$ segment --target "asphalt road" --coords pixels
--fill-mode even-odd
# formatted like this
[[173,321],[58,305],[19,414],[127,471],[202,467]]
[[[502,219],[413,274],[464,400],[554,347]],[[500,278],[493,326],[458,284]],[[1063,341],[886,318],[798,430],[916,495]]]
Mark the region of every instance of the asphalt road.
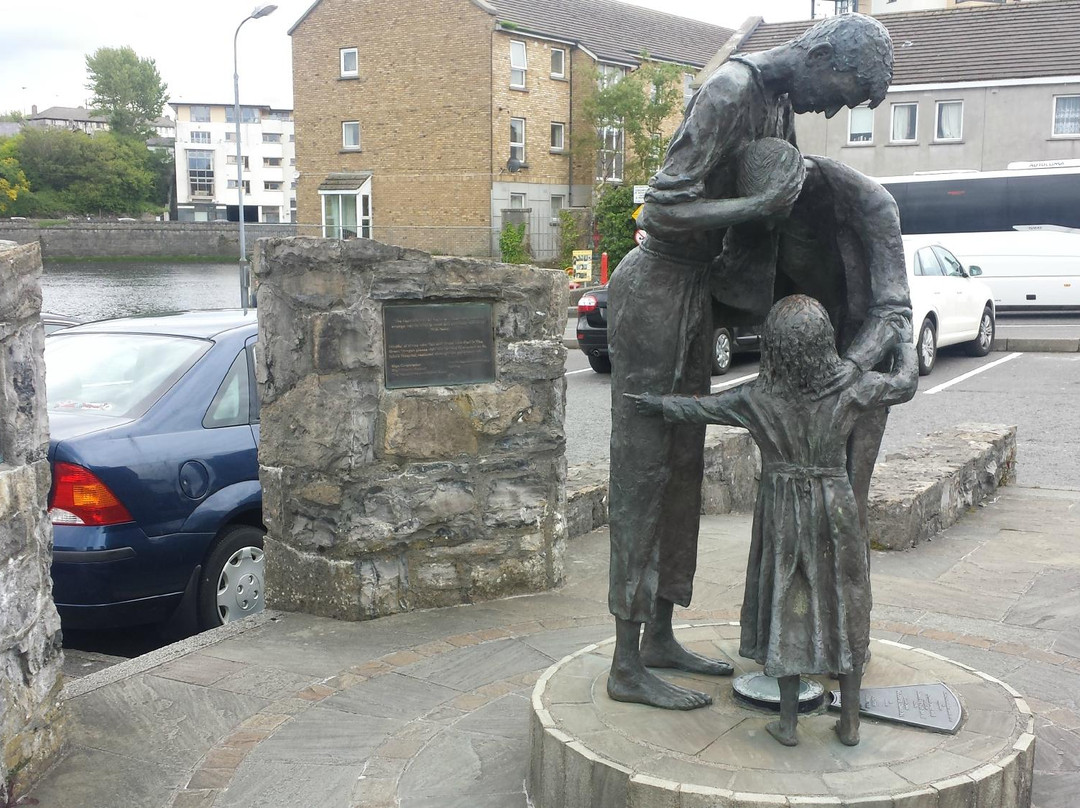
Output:
[[[919,391],[911,402],[893,408],[882,448],[882,456],[908,446],[930,432],[965,423],[1001,423],[1018,426],[1018,482],[1030,486],[1080,490],[1080,353],[992,353],[982,358],[967,357],[959,348],[943,348],[931,375],[920,378]],[[568,464],[607,458],[610,427],[610,377],[593,373],[581,351],[568,351],[566,426]],[[1080,314],[1000,314],[997,337],[1080,338]],[[757,371],[757,354],[737,355],[729,374],[713,377],[713,391],[750,380]]]

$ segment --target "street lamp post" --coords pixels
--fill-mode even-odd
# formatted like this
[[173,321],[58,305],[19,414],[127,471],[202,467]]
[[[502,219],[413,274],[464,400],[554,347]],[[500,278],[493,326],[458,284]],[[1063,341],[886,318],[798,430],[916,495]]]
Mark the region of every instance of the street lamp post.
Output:
[[241,305],[246,310],[251,304],[249,286],[250,282],[249,269],[246,252],[243,177],[243,159],[242,152],[237,49],[238,35],[242,27],[248,20],[262,18],[274,12],[278,6],[271,4],[257,6],[238,26],[234,34],[234,111],[236,146],[239,235],[240,258],[239,262]]

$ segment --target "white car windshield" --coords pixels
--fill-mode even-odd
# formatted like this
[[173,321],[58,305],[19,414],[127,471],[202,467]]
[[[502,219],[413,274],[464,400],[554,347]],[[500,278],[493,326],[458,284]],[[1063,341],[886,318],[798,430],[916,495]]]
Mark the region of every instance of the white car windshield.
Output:
[[201,339],[164,335],[116,333],[90,333],[68,334],[57,333],[46,340],[45,353],[47,404],[49,412],[77,411],[107,416],[132,418],[142,416],[205,352],[212,343]]

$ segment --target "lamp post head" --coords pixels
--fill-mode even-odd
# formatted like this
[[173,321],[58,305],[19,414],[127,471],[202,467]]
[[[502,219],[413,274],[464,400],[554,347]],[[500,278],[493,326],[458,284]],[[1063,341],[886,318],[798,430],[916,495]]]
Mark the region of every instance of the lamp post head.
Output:
[[251,14],[251,19],[256,19],[264,17],[274,12],[277,8],[277,5],[272,4],[263,5],[257,6]]

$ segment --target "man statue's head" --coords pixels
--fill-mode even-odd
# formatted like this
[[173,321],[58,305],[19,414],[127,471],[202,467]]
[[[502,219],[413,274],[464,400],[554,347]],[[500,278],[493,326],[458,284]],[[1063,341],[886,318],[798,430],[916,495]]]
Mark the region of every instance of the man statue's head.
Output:
[[868,102],[872,109],[883,101],[892,78],[893,52],[891,38],[882,24],[871,17],[855,13],[826,17],[788,45],[801,54],[806,69],[795,71],[790,96],[795,112],[824,112],[830,118],[843,107],[855,107]]

